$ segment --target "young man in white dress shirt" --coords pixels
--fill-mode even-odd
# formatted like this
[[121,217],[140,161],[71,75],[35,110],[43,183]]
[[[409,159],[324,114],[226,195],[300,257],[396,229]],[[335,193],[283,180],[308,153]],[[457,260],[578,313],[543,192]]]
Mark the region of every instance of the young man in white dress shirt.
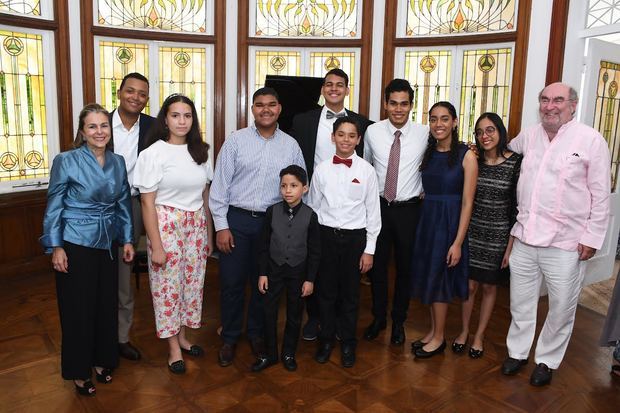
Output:
[[335,120],[332,137],[337,151],[334,156],[318,165],[311,183],[308,205],[314,209],[317,214],[321,230],[321,263],[316,282],[316,291],[319,303],[320,317],[319,347],[314,359],[320,363],[325,363],[329,360],[334,344],[336,324],[338,324],[341,341],[341,362],[344,367],[353,367],[356,358],[355,354],[356,340],[355,334],[358,317],[360,274],[368,271],[372,266],[376,240],[381,227],[381,221],[376,173],[370,164],[355,154],[355,148],[361,139],[357,122],[348,116]]
[[374,319],[364,332],[364,339],[373,340],[386,326],[388,295],[388,265],[392,250],[394,250],[396,273],[391,315],[392,321],[391,344],[402,345],[405,341],[404,323],[409,305],[411,256],[421,201],[420,196],[423,192],[421,174],[419,169],[427,144],[429,133],[429,127],[411,121],[410,114],[412,109],[413,91],[408,81],[403,79],[394,79],[386,86],[384,107],[389,118],[372,125],[367,129],[365,140],[364,158],[374,166],[378,180],[381,210],[382,227],[378,238],[374,264],[370,274],[373,302],[372,312]]
[[[110,113],[110,121],[112,128],[112,140],[115,153],[123,156],[126,165],[129,185],[132,186],[134,169],[138,155],[145,147],[146,135],[154,120],[151,116],[142,113],[149,99],[149,84],[147,78],[139,73],[129,73],[122,80],[117,95],[119,102],[118,108]],[[119,350],[120,356],[130,360],[138,360],[141,356],[139,350],[129,342],[129,333],[133,322],[134,302],[133,290],[131,286],[131,276],[133,264],[119,260],[119,312],[118,316]],[[142,219],[140,200],[137,189],[131,188],[134,236],[134,241],[137,245],[144,230]]]

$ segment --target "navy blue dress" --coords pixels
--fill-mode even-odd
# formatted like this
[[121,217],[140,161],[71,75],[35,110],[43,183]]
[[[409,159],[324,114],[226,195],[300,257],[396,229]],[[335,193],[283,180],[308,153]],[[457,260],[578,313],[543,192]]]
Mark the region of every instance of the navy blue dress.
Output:
[[464,180],[463,159],[468,149],[466,145],[458,146],[458,162],[450,168],[448,164],[449,152],[433,152],[427,167],[422,172],[422,179],[425,195],[415,239],[412,268],[412,298],[419,299],[424,305],[436,302],[450,302],[455,298],[466,300],[468,296],[468,245],[466,236],[463,243],[461,259],[455,267],[447,268],[446,257],[449,249],[456,237],[459,224]]

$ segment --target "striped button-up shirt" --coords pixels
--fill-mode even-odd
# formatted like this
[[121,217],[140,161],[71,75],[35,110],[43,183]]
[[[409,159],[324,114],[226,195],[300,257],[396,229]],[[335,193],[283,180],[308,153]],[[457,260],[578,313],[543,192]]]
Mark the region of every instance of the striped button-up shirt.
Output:
[[560,128],[556,136],[550,141],[541,124],[536,125],[523,131],[510,142],[510,149],[524,156],[517,188],[518,216],[511,234],[526,244],[542,247],[554,247],[571,251],[577,250],[578,244],[600,249],[603,243],[609,219],[610,169],[610,156],[606,141],[597,131],[572,119]]
[[210,190],[209,204],[212,214],[216,231],[229,228],[227,217],[229,205],[252,211],[263,212],[270,206],[281,200],[279,189],[280,178],[279,174],[282,169],[292,164],[298,165],[305,169],[304,159],[300,147],[293,138],[278,128],[271,137],[265,138],[260,135],[254,124],[248,127],[234,132],[225,140],[217,159],[214,176]]

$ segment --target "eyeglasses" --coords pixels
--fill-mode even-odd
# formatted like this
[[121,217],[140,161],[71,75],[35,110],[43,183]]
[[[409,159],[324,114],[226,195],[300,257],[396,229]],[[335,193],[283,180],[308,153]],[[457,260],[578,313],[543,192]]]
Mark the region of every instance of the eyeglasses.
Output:
[[542,97],[539,99],[539,103],[543,105],[547,105],[550,103],[552,103],[557,106],[557,105],[561,105],[567,101],[571,100],[564,97],[555,97],[551,99],[547,97]]
[[494,135],[497,130],[494,126],[489,126],[484,129],[476,129],[474,133],[474,134],[476,138],[480,138],[485,134],[488,136]]

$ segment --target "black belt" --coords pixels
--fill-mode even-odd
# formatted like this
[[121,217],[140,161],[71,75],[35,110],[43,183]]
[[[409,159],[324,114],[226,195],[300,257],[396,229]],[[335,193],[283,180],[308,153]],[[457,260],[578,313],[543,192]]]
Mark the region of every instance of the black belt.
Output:
[[265,217],[266,213],[267,212],[256,211],[252,211],[237,207],[233,206],[229,206],[229,210],[230,210],[238,212],[255,217]]
[[351,235],[365,233],[366,229],[365,228],[355,229],[345,229],[335,228],[323,225],[320,225],[320,229],[326,231],[332,232],[336,235]]
[[419,196],[415,196],[415,197],[405,200],[399,201],[393,200],[395,201],[387,201],[384,197],[380,197],[380,201],[387,206],[394,207],[401,206],[414,205],[419,203],[423,200]]

